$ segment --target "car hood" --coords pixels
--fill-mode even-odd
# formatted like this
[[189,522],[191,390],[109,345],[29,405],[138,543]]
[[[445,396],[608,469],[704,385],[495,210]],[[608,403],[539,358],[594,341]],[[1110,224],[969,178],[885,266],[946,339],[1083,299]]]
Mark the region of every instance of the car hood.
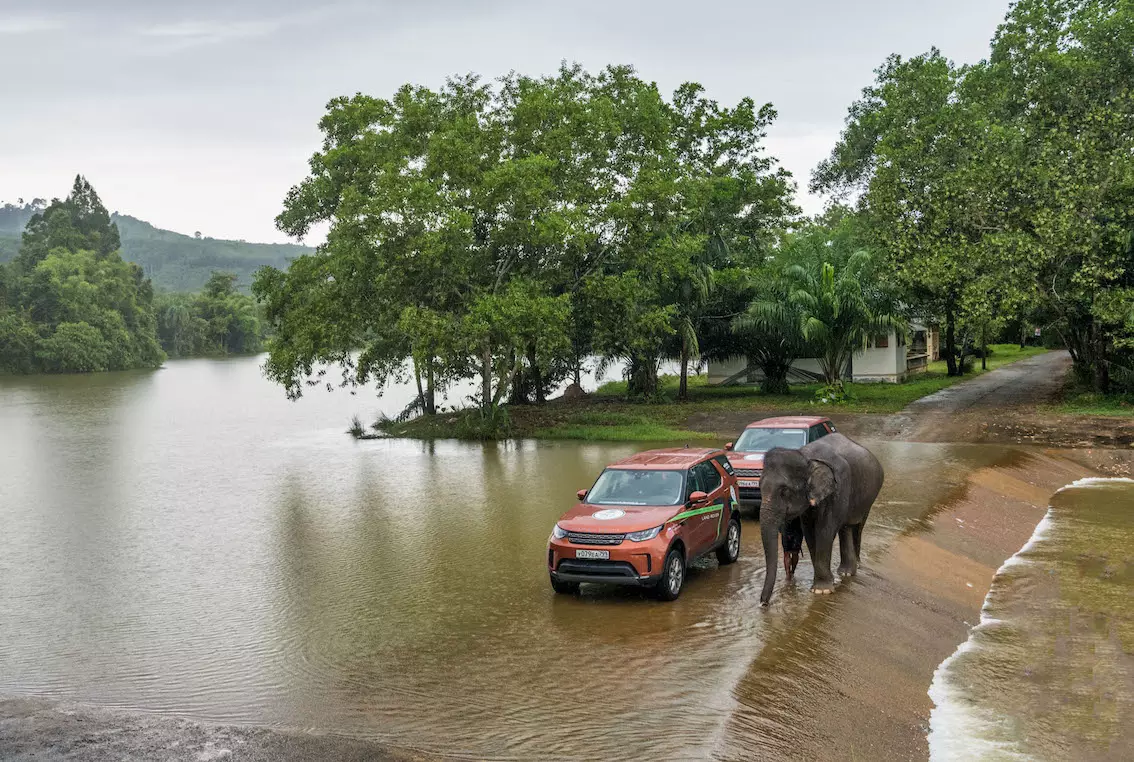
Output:
[[763,469],[765,453],[761,452],[750,452],[748,453],[735,451],[728,454],[728,460],[734,469]]
[[[669,506],[595,505],[587,503],[579,503],[560,518],[558,525],[566,531],[577,532],[614,534],[645,530],[664,524],[671,518],[685,509],[683,505]],[[596,519],[596,514],[604,517]]]

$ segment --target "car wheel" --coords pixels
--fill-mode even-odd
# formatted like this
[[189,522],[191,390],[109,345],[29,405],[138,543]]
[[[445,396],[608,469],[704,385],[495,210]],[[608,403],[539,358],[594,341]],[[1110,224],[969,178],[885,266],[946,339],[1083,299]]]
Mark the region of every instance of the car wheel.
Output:
[[550,577],[551,585],[556,594],[570,595],[578,593],[579,589],[579,583],[575,582],[560,581],[554,577]]
[[661,601],[675,601],[679,596],[685,580],[686,565],[683,554],[679,548],[673,548],[668,553],[666,557],[662,575],[655,589],[655,594]]
[[716,556],[720,565],[728,565],[734,563],[738,560],[740,552],[740,545],[741,529],[739,519],[735,516],[730,519],[726,532],[726,538],[724,543],[716,551]]

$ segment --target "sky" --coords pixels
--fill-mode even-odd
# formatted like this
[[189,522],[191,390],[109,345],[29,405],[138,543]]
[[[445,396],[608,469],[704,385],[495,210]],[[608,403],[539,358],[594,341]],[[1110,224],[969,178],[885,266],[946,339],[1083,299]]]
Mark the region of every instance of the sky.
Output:
[[935,45],[956,62],[975,62],[987,54],[989,40],[1007,10],[1008,0],[613,0],[451,0],[308,2],[289,0],[0,0],[0,202],[65,196],[76,173],[87,175],[107,207],[179,232],[253,241],[288,241],[273,225],[287,190],[305,177],[309,158],[321,144],[317,123],[331,97],[361,92],[384,98],[405,82],[436,87],[450,74],[474,72],[490,79],[512,71],[533,75],[553,73],[564,59],[596,71],[610,63],[630,64],[668,94],[683,81],[697,81],[723,105],[747,97],[776,106],[779,116],[766,141],[767,151],[795,176],[804,212],[820,212],[824,201],[806,193],[809,173],[837,141],[848,108],[888,54],[916,55]]

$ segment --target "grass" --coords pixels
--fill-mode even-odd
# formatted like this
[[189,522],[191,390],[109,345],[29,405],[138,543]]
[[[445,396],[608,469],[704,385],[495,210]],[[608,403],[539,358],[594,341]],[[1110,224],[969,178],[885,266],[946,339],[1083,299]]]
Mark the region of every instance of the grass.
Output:
[[1134,394],[1125,394],[1121,393],[1105,394],[1095,392],[1070,380],[1059,403],[1046,407],[1045,410],[1058,413],[1095,416],[1134,417]]
[[[976,368],[962,377],[947,377],[944,363],[933,363],[927,371],[899,384],[846,384],[850,399],[840,404],[819,404],[815,397],[822,384],[793,385],[788,395],[767,395],[754,386],[710,387],[704,375],[689,378],[689,401],[676,402],[678,378],[669,376],[659,379],[659,398],[649,402],[627,398],[625,381],[608,382],[584,400],[568,403],[556,400],[543,406],[510,406],[507,410],[507,425],[486,433],[477,423],[479,415],[474,411],[423,417],[405,423],[381,425],[387,436],[427,439],[450,438],[473,439],[523,437],[604,441],[674,442],[723,439],[725,435],[703,430],[715,424],[702,420],[694,424],[694,419],[718,415],[753,413],[753,417],[771,414],[887,414],[897,412],[915,400],[982,373],[978,359]],[[1021,351],[1017,345],[994,345],[989,361],[989,370],[1045,352],[1043,348],[1028,347]]]
[[614,441],[667,442],[682,440],[695,440],[714,439],[714,434],[677,429],[654,417],[624,412],[581,411],[570,415],[553,426],[535,429],[531,435],[537,438],[554,439],[572,439],[592,441]]

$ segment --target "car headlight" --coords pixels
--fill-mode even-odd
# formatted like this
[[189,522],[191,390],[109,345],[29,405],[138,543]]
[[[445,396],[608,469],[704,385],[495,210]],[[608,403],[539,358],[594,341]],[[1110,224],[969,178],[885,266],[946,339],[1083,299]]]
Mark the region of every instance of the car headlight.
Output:
[[664,525],[659,525],[659,526],[649,529],[636,532],[632,532],[625,535],[627,540],[637,542],[646,541],[654,539],[660,532],[663,529]]
[[553,528],[552,533],[552,537],[556,539],[561,539],[567,535],[566,530],[562,529],[557,523]]

